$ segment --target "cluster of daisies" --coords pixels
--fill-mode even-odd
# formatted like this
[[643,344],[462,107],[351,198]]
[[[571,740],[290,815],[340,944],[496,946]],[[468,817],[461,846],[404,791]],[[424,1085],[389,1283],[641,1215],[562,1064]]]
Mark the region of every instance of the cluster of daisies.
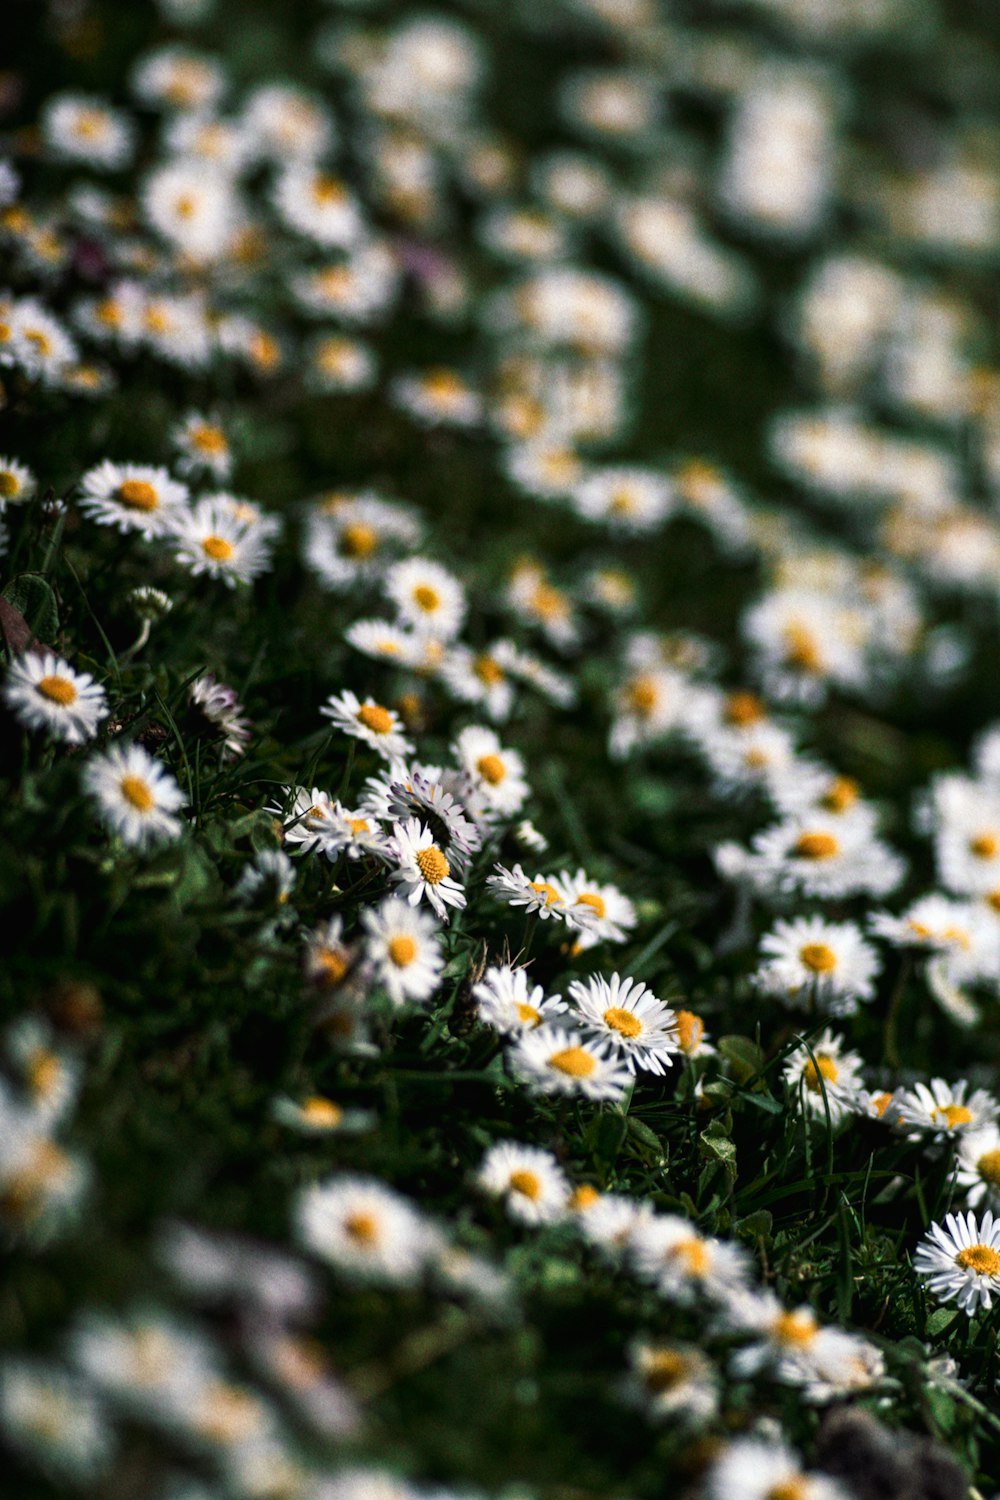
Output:
[[[389,1460],[378,1397],[410,1371],[531,1317],[531,1301],[572,1285],[621,1300],[601,1393],[645,1420],[653,1454],[709,1500],[850,1500],[851,1486],[804,1456],[822,1408],[862,1396],[897,1421],[907,1381],[980,1414],[995,1397],[995,1372],[960,1367],[925,1334],[927,1299],[955,1305],[986,1345],[1000,1280],[1000,1092],[988,1064],[989,1007],[1000,995],[1000,726],[980,730],[968,774],[927,753],[912,806],[866,790],[857,745],[904,694],[937,706],[968,685],[990,649],[1000,571],[1000,380],[979,278],[1000,245],[1000,130],[965,118],[961,85],[930,68],[947,108],[921,116],[924,150],[852,119],[853,57],[921,35],[924,0],[744,0],[707,26],[644,0],[574,0],[485,22],[477,4],[378,19],[355,0],[326,0],[294,39],[301,73],[246,84],[230,47],[228,0],[157,0],[159,37],[100,93],[65,88],[45,99],[0,160],[0,377],[11,452],[0,458],[5,801],[75,843],[50,880],[118,881],[106,921],[165,889],[185,915],[240,951],[309,1036],[290,1085],[272,1088],[257,1128],[277,1143],[286,1247],[170,1221],[133,1249],[157,1289],[143,1300],[83,1304],[0,1360],[0,1434],[25,1465],[72,1487],[125,1485],[137,1460],[170,1500],[453,1500],[464,1492],[403,1478]],[[85,1151],[89,1044],[104,1025],[98,989],[73,979],[29,1011],[20,991],[0,1037],[0,1233],[30,1263],[74,1242],[106,1191]],[[908,1296],[922,1344],[821,1319],[781,1199],[803,1204],[822,1152],[830,1185],[874,1180],[879,1212],[908,1225],[891,1250],[860,1222],[861,1266]],[[679,345],[696,322],[737,356],[760,326],[781,354],[774,398],[724,459],[648,433],[650,409],[689,378]],[[552,62],[549,145],[489,118],[507,44]],[[421,1306],[441,1320],[356,1365],[329,1349],[326,1307],[393,1332]],[[90,56],[101,5],[44,4],[46,35],[71,58]],[[710,936],[667,852],[690,802],[711,830],[691,856]],[[688,559],[710,554],[714,594],[682,629]],[[966,1049],[967,1073],[911,1066],[910,1031],[921,1053]],[[90,936],[63,913],[59,940],[88,975]],[[769,499],[734,468],[755,444]],[[466,1084],[483,1103],[471,1124],[452,1094]],[[414,1184],[390,1169],[405,1134]],[[420,1117],[405,1100],[413,1082],[428,1085]]]

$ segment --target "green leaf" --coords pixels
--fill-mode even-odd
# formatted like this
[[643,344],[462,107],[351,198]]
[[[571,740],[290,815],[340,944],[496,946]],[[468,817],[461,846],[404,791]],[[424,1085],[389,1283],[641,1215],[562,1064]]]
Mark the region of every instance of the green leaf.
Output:
[[927,1320],[926,1329],[927,1336],[936,1336],[940,1334],[953,1324],[959,1315],[958,1309],[947,1307],[942,1307],[935,1310]]
[[46,579],[41,574],[25,573],[14,579],[4,588],[2,598],[23,617],[29,636],[49,645],[54,641],[59,629],[58,611],[55,593]]
[[739,1035],[728,1035],[721,1038],[718,1045],[719,1051],[729,1062],[738,1081],[743,1084],[763,1071],[765,1060],[761,1049],[749,1038]]

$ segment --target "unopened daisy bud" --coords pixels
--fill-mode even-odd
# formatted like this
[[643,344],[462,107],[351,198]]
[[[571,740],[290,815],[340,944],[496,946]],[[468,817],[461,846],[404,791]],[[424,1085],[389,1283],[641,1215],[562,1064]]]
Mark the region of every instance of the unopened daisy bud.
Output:
[[524,849],[539,853],[545,852],[549,846],[547,838],[538,830],[530,819],[524,819],[517,825],[514,835],[516,842]]
[[127,596],[128,602],[140,620],[149,621],[154,623],[166,616],[173,607],[173,600],[160,589],[147,585],[133,588]]

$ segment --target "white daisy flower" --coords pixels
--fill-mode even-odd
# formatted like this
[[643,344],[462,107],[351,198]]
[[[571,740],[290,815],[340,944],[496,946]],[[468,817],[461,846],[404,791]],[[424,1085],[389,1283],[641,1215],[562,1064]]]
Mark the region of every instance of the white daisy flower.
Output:
[[[585,1239],[597,1248],[613,1264],[620,1265],[631,1246],[637,1227],[652,1216],[653,1210],[649,1203],[618,1193],[611,1192],[598,1194],[595,1199],[584,1191],[583,1202],[575,1201],[572,1206],[576,1212],[578,1225]],[[578,1189],[574,1197],[578,1199],[582,1190]]]
[[340,592],[359,582],[367,582],[381,577],[385,569],[386,553],[402,548],[412,549],[419,543],[420,525],[407,507],[386,501],[371,492],[357,494],[333,493],[310,508],[307,518],[304,555],[307,564],[327,588]]
[[955,1186],[965,1191],[966,1202],[970,1208],[987,1207],[995,1211],[1000,1210],[1000,1129],[994,1122],[984,1128],[962,1132],[957,1143],[955,1174]]
[[474,852],[481,847],[482,839],[479,829],[466,814],[465,804],[461,797],[466,789],[457,773],[418,763],[393,767],[386,778],[367,778],[363,809],[382,820],[395,822],[415,818],[427,824],[446,853],[450,864],[457,870],[463,870]]
[[607,524],[612,531],[635,535],[652,531],[666,519],[675,506],[670,482],[663,476],[647,469],[613,466],[592,470],[571,492],[573,507],[586,519]]
[[137,531],[148,538],[161,536],[168,530],[173,519],[185,513],[188,491],[185,485],[171,478],[165,468],[106,461],[85,473],[81,481],[80,510],[98,523],[115,527],[121,532]]
[[178,1402],[184,1392],[218,1375],[216,1357],[209,1343],[198,1332],[159,1313],[141,1313],[122,1320],[89,1310],[79,1320],[70,1335],[70,1351],[75,1364],[100,1390],[130,1412],[149,1419]]
[[530,986],[528,970],[524,967],[505,964],[487,968],[481,979],[472,986],[472,997],[476,1004],[478,1020],[503,1035],[538,1027],[567,1009],[558,995],[546,996],[541,985]]
[[765,993],[780,998],[791,1008],[806,1008],[812,1000],[821,1012],[837,1016],[854,1015],[860,1002],[871,1001],[875,992],[874,980],[882,968],[877,953],[863,938],[854,923],[831,923],[820,917],[801,917],[789,921],[779,920],[761,942],[763,962],[754,977],[756,985]]
[[114,745],[106,752],[89,760],[83,774],[85,788],[97,803],[102,820],[124,843],[141,849],[156,843],[174,840],[181,834],[182,823],[175,815],[187,800],[171,774],[139,745],[124,746]]
[[340,334],[323,334],[309,342],[306,352],[307,364],[304,381],[309,389],[325,393],[352,393],[366,390],[374,385],[378,374],[378,359],[372,347],[360,339]]
[[630,673],[615,691],[612,703],[614,716],[608,748],[613,759],[622,759],[637,749],[661,740],[686,728],[693,702],[691,686],[683,674],[670,668],[649,666]]
[[600,942],[625,942],[628,931],[635,927],[637,918],[634,906],[615,886],[601,884],[594,880],[581,868],[572,875],[557,875],[553,880],[563,898],[567,923],[579,932],[578,945],[579,949],[587,949]]
[[131,85],[134,95],[143,105],[181,111],[204,111],[215,105],[224,91],[226,82],[224,70],[215,59],[180,45],[172,45],[159,48],[140,59],[132,74]]
[[362,619],[352,623],[344,632],[344,639],[357,650],[374,659],[380,659],[398,667],[418,671],[433,670],[439,643],[417,630],[403,628],[389,621],[380,619]]
[[334,860],[340,853],[352,861],[372,856],[388,862],[392,857],[387,837],[374,821],[362,809],[350,810],[336,801],[331,804],[329,825],[325,830],[323,842],[324,851],[329,859]]
[[48,1025],[35,1017],[27,1016],[15,1023],[6,1037],[6,1051],[30,1105],[32,1115],[37,1122],[50,1127],[63,1119],[73,1106],[78,1095],[81,1073],[79,1059],[59,1049]]
[[223,739],[223,759],[232,761],[244,754],[251,736],[251,728],[235,690],[219,681],[210,673],[204,673],[191,684],[188,690],[188,701],[209,728]]
[[486,1193],[504,1199],[507,1214],[515,1221],[535,1226],[555,1222],[566,1215],[570,1184],[550,1151],[509,1142],[499,1142],[486,1153],[476,1176],[477,1185]]
[[331,719],[335,726],[343,732],[366,743],[386,760],[399,762],[413,753],[413,745],[405,735],[401,721],[395,712],[377,703],[370,696],[362,703],[352,691],[344,690],[341,694],[330,696],[320,711],[322,715]]
[[443,920],[448,921],[447,907],[465,908],[466,896],[460,884],[452,878],[449,860],[436,841],[434,832],[416,817],[392,825],[391,851],[398,863],[398,868],[391,873],[390,879],[398,888],[398,893],[412,906],[426,898]]
[[13,358],[31,379],[38,379],[44,384],[58,386],[63,380],[68,369],[80,363],[77,346],[54,315],[41,303],[33,298],[26,298],[17,302],[8,312],[9,347]]
[[617,1102],[623,1099],[631,1081],[631,1076],[609,1046],[593,1042],[557,1025],[546,1024],[530,1031],[522,1030],[507,1056],[512,1070],[529,1088],[544,1094],[577,1094],[592,1100]]
[[104,100],[83,94],[57,94],[47,100],[42,114],[41,127],[44,144],[51,154],[60,159],[105,170],[115,170],[127,164],[134,149],[134,127],[130,118],[120,111],[110,108]]
[[529,787],[524,775],[524,760],[516,751],[505,749],[494,731],[480,726],[470,726],[459,734],[453,746],[453,753],[458,763],[468,776],[474,790],[474,803],[479,805],[486,817],[510,818],[518,812],[529,794]]
[[691,1059],[713,1055],[717,1049],[709,1042],[703,1018],[695,1012],[682,1008],[677,1010],[674,1017],[677,1033],[677,1041],[681,1052]]
[[324,1095],[312,1094],[300,1099],[280,1096],[272,1101],[271,1111],[273,1118],[279,1123],[306,1135],[355,1134],[365,1133],[373,1128],[377,1117],[370,1111],[346,1109]]
[[629,1248],[630,1257],[638,1275],[654,1284],[661,1295],[672,1301],[687,1302],[704,1295],[723,1302],[745,1284],[749,1277],[749,1265],[745,1250],[737,1244],[723,1242],[701,1235],[689,1221],[677,1215],[656,1214],[643,1219],[631,1233]]
[[711,1361],[695,1347],[649,1343],[644,1340],[634,1340],[629,1348],[629,1375],[623,1386],[623,1396],[653,1418],[681,1418],[688,1421],[706,1421],[712,1418],[718,1406],[718,1392],[715,1371]]
[[992,1211],[987,1210],[980,1222],[973,1212],[945,1217],[944,1226],[933,1222],[913,1257],[913,1269],[931,1294],[941,1301],[957,1301],[961,1309],[971,1317],[979,1308],[990,1310],[994,1293],[1000,1292],[1000,1219],[995,1220]]
[[248,94],[241,116],[241,126],[251,140],[256,154],[281,164],[292,158],[313,159],[336,146],[336,131],[330,112],[319,97],[301,88],[286,84],[265,84],[255,88]]
[[377,908],[369,907],[361,912],[361,923],[365,933],[364,956],[375,983],[381,987],[395,1006],[427,1000],[438,987],[444,965],[436,921],[430,914],[390,896]]
[[296,870],[292,862],[284,852],[276,850],[263,850],[257,852],[244,868],[233,890],[233,900],[243,906],[270,904],[280,907],[287,904],[295,885]]
[[899,1089],[893,1101],[893,1120],[902,1128],[944,1136],[961,1135],[979,1130],[995,1122],[1000,1108],[995,1098],[984,1089],[970,1090],[970,1084],[964,1079],[952,1086],[940,1078],[933,1078],[928,1085],[920,1081],[912,1087]]
[[205,497],[189,510],[178,512],[170,518],[170,530],[177,559],[195,575],[205,575],[223,582],[229,587],[251,582],[271,566],[271,540],[266,529],[236,515],[227,495]]
[[104,689],[87,673],[77,673],[64,661],[52,653],[27,652],[12,661],[2,688],[4,702],[21,724],[31,729],[41,730],[71,745],[78,745],[95,736],[100,722],[107,717],[109,711]]
[[709,1500],[785,1500],[847,1500],[847,1493],[836,1481],[821,1474],[810,1475],[804,1471],[797,1455],[782,1442],[754,1437],[731,1442],[711,1467],[706,1479],[706,1494]]
[[437,367],[402,375],[393,380],[390,387],[390,400],[419,420],[429,425],[442,425],[466,428],[474,426],[482,420],[483,407],[481,398],[456,371],[446,367]]
[[288,787],[283,789],[285,803],[268,803],[264,810],[281,820],[281,839],[287,844],[301,847],[304,853],[325,848],[335,831],[338,805],[328,793],[318,788]]
[[309,162],[299,163],[293,162],[280,174],[274,190],[274,202],[277,213],[286,224],[324,248],[348,248],[360,238],[364,230],[364,221],[357,201],[343,181]]
[[419,1278],[432,1251],[435,1237],[432,1230],[407,1200],[377,1180],[345,1175],[312,1185],[299,1193],[294,1212],[298,1239],[305,1248],[340,1271],[358,1279],[392,1285],[408,1285]]
[[908,948],[931,955],[931,963],[940,960],[950,978],[957,984],[977,981],[995,974],[1000,963],[1000,936],[995,919],[988,908],[934,893],[919,899],[897,916],[887,913],[873,913],[868,924],[875,935],[897,947]]
[[24,503],[32,498],[37,488],[37,481],[29,468],[14,458],[0,456],[0,508],[9,505]]
[[614,974],[608,979],[601,975],[594,975],[584,981],[575,980],[570,983],[569,992],[576,1009],[576,1016],[585,1030],[610,1041],[619,1052],[631,1072],[641,1069],[660,1075],[664,1074],[679,1050],[674,1012],[641,982]]
[[834,899],[863,894],[884,897],[900,883],[906,868],[901,858],[882,841],[874,837],[867,821],[826,816],[805,818],[793,817],[774,825],[754,837],[751,854],[744,861],[745,876],[760,894],[783,897],[792,893],[822,899]]
[[189,413],[172,431],[171,440],[179,455],[177,470],[186,475],[204,473],[220,483],[228,479],[233,467],[233,457],[227,435],[218,419],[197,413]]
[[71,1483],[87,1480],[102,1472],[111,1460],[114,1436],[102,1407],[86,1384],[55,1364],[9,1356],[0,1366],[0,1427],[9,1446],[32,1461],[54,1469]]
[[508,719],[513,706],[514,690],[508,670],[493,646],[478,654],[456,642],[441,660],[438,676],[455,698],[462,702],[479,705],[489,718],[500,724]]
[[142,209],[146,220],[179,254],[197,263],[210,263],[223,258],[228,251],[239,223],[240,209],[231,177],[227,171],[209,168],[203,159],[177,157],[157,166],[147,175],[141,190]]
[[855,1109],[862,1082],[861,1075],[862,1061],[856,1053],[844,1051],[844,1041],[827,1029],[808,1046],[804,1045],[793,1051],[787,1060],[783,1072],[786,1084],[808,1112],[823,1119],[828,1109],[832,1125],[836,1126]]
[[459,633],[464,618],[466,606],[463,588],[457,578],[437,563],[416,556],[393,565],[385,576],[385,592],[396,607],[401,621],[409,627],[447,641]]
[[541,919],[554,918],[565,920],[567,907],[565,896],[553,881],[539,873],[534,880],[529,880],[518,862],[511,870],[498,863],[494,867],[498,874],[487,877],[486,886],[497,899],[515,907],[524,907],[527,914],[537,914]]

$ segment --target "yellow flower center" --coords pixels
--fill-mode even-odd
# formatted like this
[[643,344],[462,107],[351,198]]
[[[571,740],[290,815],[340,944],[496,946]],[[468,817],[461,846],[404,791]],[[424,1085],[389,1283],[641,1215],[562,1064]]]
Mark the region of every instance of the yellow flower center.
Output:
[[315,179],[312,190],[315,201],[319,204],[326,206],[344,202],[347,196],[346,190],[341,182],[329,176],[321,175]]
[[545,477],[553,484],[572,484],[580,473],[580,461],[571,450],[553,450],[544,455],[541,466]]
[[301,1108],[303,1119],[310,1125],[326,1128],[335,1128],[340,1125],[343,1119],[343,1110],[334,1102],[323,1096],[316,1095],[310,1097],[303,1101]]
[[625,702],[627,707],[640,718],[649,718],[657,707],[659,700],[659,692],[655,680],[649,676],[641,676],[632,680],[627,686],[625,692]]
[[417,955],[417,944],[413,938],[404,934],[391,939],[387,945],[387,949],[390,960],[396,967],[404,968],[413,963]]
[[681,1262],[685,1273],[693,1277],[704,1277],[711,1267],[711,1253],[708,1244],[700,1238],[692,1237],[679,1241],[669,1249],[668,1256]]
[[121,792],[126,801],[137,811],[144,814],[149,812],[155,807],[155,798],[149,785],[144,778],[134,775],[129,775],[122,778],[120,785]]
[[189,220],[196,215],[198,208],[198,198],[193,194],[187,193],[179,196],[175,201],[174,205],[177,216],[184,220]]
[[969,850],[974,857],[982,859],[994,859],[1000,851],[1000,838],[995,833],[987,832],[972,838],[969,842]]
[[536,1027],[540,1024],[541,1018],[540,1012],[534,1007],[524,1002],[516,1002],[515,1005],[519,1020],[526,1026]]
[[68,707],[75,703],[78,697],[77,689],[69,679],[56,675],[49,675],[40,679],[36,685],[36,690],[44,697],[62,707]]
[[625,487],[620,487],[613,494],[609,508],[611,513],[621,515],[629,515],[635,511],[637,502],[633,491]]
[[507,773],[505,765],[501,757],[495,754],[487,754],[477,759],[477,769],[482,779],[492,785],[496,785],[503,781]]
[[159,496],[154,486],[147,481],[131,479],[123,481],[117,488],[117,498],[121,503],[135,510],[150,511],[157,509],[160,503]]
[[651,1394],[661,1394],[674,1389],[683,1382],[688,1370],[688,1360],[678,1352],[670,1350],[658,1350],[647,1354],[643,1374],[644,1383]]
[[944,1122],[950,1130],[959,1126],[971,1123],[973,1119],[971,1111],[965,1106],[953,1104],[935,1108],[932,1114],[933,1118]]
[[204,538],[201,544],[204,552],[211,560],[219,562],[227,562],[233,557],[235,550],[234,546],[226,539],[217,535],[211,535]]
[[828,1083],[836,1083],[839,1073],[837,1065],[829,1055],[819,1054],[814,1060],[810,1058],[803,1069],[802,1077],[807,1087],[816,1094],[822,1094],[822,1081]]
[[804,966],[816,974],[829,973],[837,967],[837,956],[833,949],[822,943],[810,943],[803,946],[800,951],[799,957]]
[[104,131],[107,123],[106,116],[95,110],[82,110],[78,115],[74,124],[75,134],[80,138],[86,140],[92,140],[100,136]]
[[603,1012],[603,1020],[608,1027],[629,1038],[633,1038],[641,1034],[643,1030],[643,1024],[635,1014],[623,1008],[617,1007],[611,1007]]
[[839,852],[839,842],[835,836],[826,832],[803,832],[796,841],[791,852],[799,858],[817,861],[835,857]]
[[596,1188],[589,1184],[581,1184],[572,1193],[569,1200],[569,1208],[578,1211],[585,1211],[593,1206],[600,1200],[601,1194]]
[[437,846],[433,844],[419,851],[416,856],[416,862],[423,878],[428,884],[437,885],[450,874],[449,862],[443,853]]
[[536,1201],[541,1196],[542,1186],[540,1180],[536,1174],[527,1170],[519,1170],[512,1173],[510,1179],[510,1189],[526,1197],[532,1201]]
[[872,1097],[871,1104],[877,1116],[881,1119],[892,1101],[893,1097],[892,1093],[887,1092],[882,1092]]
[[580,1078],[587,1078],[595,1071],[596,1063],[592,1055],[581,1046],[573,1046],[552,1054],[547,1061],[549,1066],[571,1077]]
[[787,1347],[802,1348],[809,1346],[815,1339],[818,1333],[818,1325],[810,1313],[802,1311],[796,1312],[783,1312],[777,1317],[773,1329],[773,1336],[778,1343]]
[[582,905],[594,911],[598,918],[603,919],[606,915],[606,904],[600,893],[584,891],[577,896],[574,905]]
[[532,602],[539,616],[545,619],[565,619],[569,613],[569,606],[564,596],[561,592],[550,585],[540,583],[534,592]]
[[280,362],[281,352],[280,347],[276,339],[263,331],[257,331],[250,342],[248,351],[253,362],[260,368],[267,370],[273,368]]
[[367,819],[362,818],[357,819],[348,819],[348,823],[352,837],[356,837],[362,833],[368,833],[371,831],[370,824]]
[[821,805],[827,810],[834,813],[844,813],[857,802],[859,795],[858,784],[850,778],[844,777],[836,777],[827,788],[821,799]]
[[473,664],[473,672],[484,685],[491,686],[496,685],[503,681],[505,677],[504,671],[494,659],[486,654],[476,658]]
[[362,705],[357,712],[356,717],[361,724],[375,734],[384,735],[389,734],[393,728],[393,717],[387,709],[377,704],[372,703]]
[[701,1017],[690,1011],[682,1009],[676,1012],[676,1020],[678,1040],[680,1047],[684,1052],[689,1054],[696,1050],[704,1035],[704,1023]]
[[441,606],[441,597],[435,589],[427,585],[418,585],[413,591],[413,598],[420,609],[427,613],[435,613]]
[[725,708],[724,717],[729,724],[739,728],[760,722],[766,718],[766,711],[758,696],[749,692],[736,692],[728,696]]
[[808,1489],[805,1481],[799,1477],[790,1477],[771,1487],[767,1492],[764,1500],[806,1500]]
[[963,1269],[971,1269],[978,1275],[993,1277],[1000,1275],[1000,1254],[994,1249],[983,1244],[977,1244],[959,1252],[955,1258],[955,1263]]
[[16,475],[8,470],[1,470],[0,475],[0,498],[7,500],[12,499],[19,493],[20,485]]
[[786,664],[809,673],[819,673],[823,666],[823,660],[818,644],[810,631],[800,624],[791,624],[784,630],[785,656]]
[[996,889],[988,893],[985,898],[986,904],[996,913],[1000,916],[1000,889]]
[[62,1074],[62,1067],[59,1057],[55,1054],[39,1048],[31,1057],[27,1070],[28,1083],[32,1092],[36,1097],[44,1099],[50,1096],[57,1086]]
[[545,905],[563,904],[563,898],[552,884],[546,881],[535,881],[529,883],[529,888],[545,896]]
[[333,988],[340,984],[348,971],[348,962],[343,953],[331,948],[322,948],[315,956],[315,962],[319,972],[319,978],[324,987]]
[[367,1248],[372,1246],[377,1242],[379,1235],[379,1227],[377,1219],[374,1214],[362,1212],[356,1212],[348,1215],[344,1221],[344,1229],[348,1236],[358,1244]]
[[214,455],[225,454],[228,450],[228,445],[224,434],[218,426],[203,424],[192,429],[190,439],[194,447],[204,453]]
[[994,1188],[1000,1187],[1000,1147],[985,1153],[978,1158],[976,1166],[979,1177],[990,1186]]
[[439,368],[426,372],[423,383],[425,392],[431,397],[445,401],[453,400],[465,394],[466,389],[463,382],[453,371],[443,368]]
[[378,535],[374,528],[359,522],[353,522],[344,527],[339,538],[338,549],[343,556],[358,558],[368,557],[377,549],[379,542]]
[[25,338],[34,346],[38,354],[45,357],[52,353],[52,342],[49,336],[41,329],[29,329],[24,332]]

